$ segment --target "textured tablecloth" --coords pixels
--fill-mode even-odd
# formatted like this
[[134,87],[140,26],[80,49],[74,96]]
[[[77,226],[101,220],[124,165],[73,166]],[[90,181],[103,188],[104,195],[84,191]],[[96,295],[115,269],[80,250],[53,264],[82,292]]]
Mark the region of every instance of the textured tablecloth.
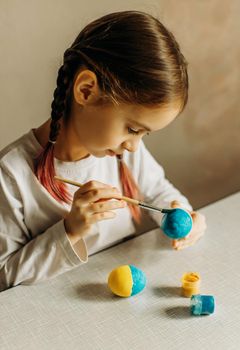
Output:
[[[125,349],[130,350],[145,349],[177,350],[184,349],[205,350],[212,349],[240,350],[240,192],[199,210],[207,216],[208,227],[206,235],[196,245],[181,251],[171,250],[169,239],[163,235],[159,229],[154,230],[90,257],[88,263],[49,281],[31,286],[18,286],[0,293],[0,349],[37,349],[66,350],[77,349],[92,350]],[[117,266],[129,263],[141,268],[147,275],[147,286],[141,294],[128,298],[119,298],[112,295],[106,284],[109,272]],[[200,274],[202,279],[201,294],[215,295],[216,305],[215,313],[209,316],[193,317],[189,312],[190,299],[181,296],[180,281],[182,274],[188,271],[194,271]]]

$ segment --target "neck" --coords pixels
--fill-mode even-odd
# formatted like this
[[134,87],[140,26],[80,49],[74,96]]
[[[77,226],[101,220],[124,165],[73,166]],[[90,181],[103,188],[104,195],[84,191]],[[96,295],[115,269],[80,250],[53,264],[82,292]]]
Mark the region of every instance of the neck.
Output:
[[[54,156],[58,159],[64,161],[76,161],[81,159],[86,158],[90,155],[89,153],[83,146],[79,145],[79,141],[74,131],[71,127],[64,124],[61,119],[60,123],[61,125],[59,134],[56,142],[54,146]],[[47,144],[49,136],[51,119],[48,119],[46,122],[36,129],[34,129],[34,133],[38,141],[43,148]]]

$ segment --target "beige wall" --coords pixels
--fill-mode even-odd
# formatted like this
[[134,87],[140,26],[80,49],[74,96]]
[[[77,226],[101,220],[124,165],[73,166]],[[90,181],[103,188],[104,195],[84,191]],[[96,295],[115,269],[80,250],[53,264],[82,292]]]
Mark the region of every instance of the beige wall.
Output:
[[225,196],[240,189],[240,102],[239,98],[240,84],[240,48],[239,44],[240,32],[239,16],[240,10],[240,1],[236,0],[200,0],[177,0],[145,1],[122,0],[119,6],[112,1],[54,0],[22,0],[0,0],[0,7],[0,129],[0,149],[4,146],[33,127],[37,126],[49,117],[53,91],[55,87],[57,70],[62,62],[62,54],[71,43],[83,26],[93,19],[110,12],[121,10],[134,9],[142,10],[158,16],[160,20],[172,30],[180,44],[189,63],[190,89],[189,103],[183,114],[173,123],[165,129],[145,138],[146,143],[152,153],[165,168],[168,177],[191,201],[196,208]]

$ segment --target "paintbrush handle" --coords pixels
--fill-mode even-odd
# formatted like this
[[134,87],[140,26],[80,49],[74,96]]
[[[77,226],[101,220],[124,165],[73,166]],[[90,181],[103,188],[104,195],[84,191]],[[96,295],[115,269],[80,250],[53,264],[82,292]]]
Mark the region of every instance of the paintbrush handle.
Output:
[[81,187],[84,185],[80,183],[72,180],[68,180],[68,179],[57,176],[54,176],[55,179],[60,181],[66,183],[79,187]]
[[[123,196],[120,198],[131,204],[140,206],[141,208],[149,210],[154,211],[165,213],[168,213],[174,209],[165,209],[156,207],[151,205],[147,203],[145,203],[135,199]],[[81,187],[84,185],[80,183],[75,181],[66,179],[58,176],[53,177],[57,180],[79,187]]]
[[[58,176],[54,176],[55,179],[60,181],[66,183],[79,187],[81,187],[84,185],[80,183],[75,181],[66,179]],[[122,195],[121,199],[124,200],[129,203],[134,205],[138,205],[140,202],[138,200],[123,196]]]

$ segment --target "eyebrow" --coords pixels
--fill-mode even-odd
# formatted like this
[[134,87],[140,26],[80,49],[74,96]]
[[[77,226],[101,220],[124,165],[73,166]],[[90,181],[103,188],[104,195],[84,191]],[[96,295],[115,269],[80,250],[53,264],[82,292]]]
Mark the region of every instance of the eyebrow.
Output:
[[152,131],[149,127],[145,125],[134,120],[128,120],[131,122],[138,125],[139,126],[143,128],[148,131]]

